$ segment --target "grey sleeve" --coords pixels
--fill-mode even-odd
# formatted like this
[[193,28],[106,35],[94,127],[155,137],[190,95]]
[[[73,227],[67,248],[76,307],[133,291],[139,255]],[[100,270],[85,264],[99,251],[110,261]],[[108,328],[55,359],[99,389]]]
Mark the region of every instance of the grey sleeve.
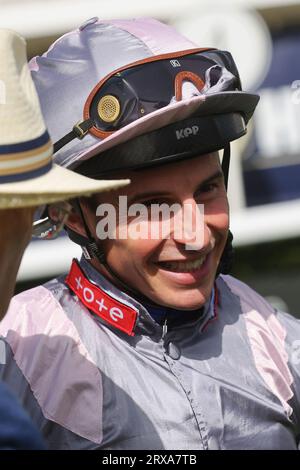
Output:
[[277,312],[278,319],[283,326],[286,332],[285,345],[288,356],[288,365],[293,378],[293,382],[291,386],[293,392],[293,396],[289,402],[293,409],[293,414],[292,418],[295,425],[298,448],[300,451],[300,319],[298,319],[289,314],[282,312]]
[[45,419],[39,406],[34,396],[26,379],[19,368],[15,360],[11,349],[9,345],[5,340],[6,339],[0,337],[0,380],[6,384],[10,388],[21,404],[25,409],[36,426],[40,429],[43,427]]
[[84,450],[97,448],[97,445],[77,435],[55,422],[48,420],[44,415],[41,408],[32,391],[29,384],[17,364],[14,358],[13,353],[9,345],[4,338],[0,337],[0,380],[6,384],[14,394],[33,422],[42,435],[46,443],[46,447],[50,450],[70,450],[75,449]]

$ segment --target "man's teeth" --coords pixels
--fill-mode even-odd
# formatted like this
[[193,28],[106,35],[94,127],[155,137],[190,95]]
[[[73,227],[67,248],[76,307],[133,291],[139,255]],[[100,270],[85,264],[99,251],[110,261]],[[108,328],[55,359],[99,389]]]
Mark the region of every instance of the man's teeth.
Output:
[[206,256],[202,256],[202,257],[196,260],[192,261],[188,261],[160,262],[160,264],[164,269],[175,272],[191,272],[195,271],[201,267],[204,262],[206,258]]

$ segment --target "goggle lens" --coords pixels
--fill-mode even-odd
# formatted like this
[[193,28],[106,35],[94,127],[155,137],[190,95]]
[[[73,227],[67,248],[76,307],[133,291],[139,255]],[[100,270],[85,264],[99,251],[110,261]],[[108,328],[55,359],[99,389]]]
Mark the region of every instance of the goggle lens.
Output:
[[132,66],[116,73],[103,81],[94,94],[89,106],[89,116],[94,122],[97,129],[106,132],[113,132],[148,114],[166,106],[178,98],[176,94],[176,82],[180,74],[187,77],[197,77],[202,86],[198,84],[197,88],[200,93],[202,88],[212,88],[220,81],[225,70],[229,71],[235,79],[231,89],[241,88],[237,70],[230,54],[226,52],[213,50],[200,53],[188,55],[174,59],[170,58],[161,59]]

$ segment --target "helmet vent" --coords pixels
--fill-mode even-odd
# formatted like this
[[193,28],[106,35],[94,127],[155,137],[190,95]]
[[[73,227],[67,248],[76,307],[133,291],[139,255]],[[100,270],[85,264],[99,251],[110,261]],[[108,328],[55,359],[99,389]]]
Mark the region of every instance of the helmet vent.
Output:
[[98,114],[101,120],[108,123],[113,122],[119,117],[120,113],[120,105],[119,101],[115,96],[111,95],[104,95],[99,101],[97,109],[98,110]]

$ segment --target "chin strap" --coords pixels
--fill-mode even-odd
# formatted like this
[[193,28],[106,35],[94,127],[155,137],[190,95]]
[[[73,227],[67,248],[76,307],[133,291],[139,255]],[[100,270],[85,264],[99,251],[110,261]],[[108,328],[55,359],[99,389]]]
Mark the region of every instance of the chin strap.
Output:
[[224,177],[224,181],[226,190],[227,192],[228,184],[229,173],[230,159],[230,154],[231,156],[230,147],[230,143],[228,143],[224,148],[222,162],[222,169]]
[[[225,247],[219,264],[217,272],[216,277],[220,274],[227,274],[231,272],[233,264],[234,258],[234,250],[232,244],[233,236],[230,230],[229,230],[227,239]],[[222,169],[224,176],[224,183],[227,192],[228,184],[229,173],[230,159],[230,142],[224,148],[222,163]]]
[[233,236],[230,230],[229,230],[227,239],[225,247],[217,270],[216,277],[220,274],[228,274],[231,272],[233,264],[234,258],[234,250],[232,245],[233,237]]

